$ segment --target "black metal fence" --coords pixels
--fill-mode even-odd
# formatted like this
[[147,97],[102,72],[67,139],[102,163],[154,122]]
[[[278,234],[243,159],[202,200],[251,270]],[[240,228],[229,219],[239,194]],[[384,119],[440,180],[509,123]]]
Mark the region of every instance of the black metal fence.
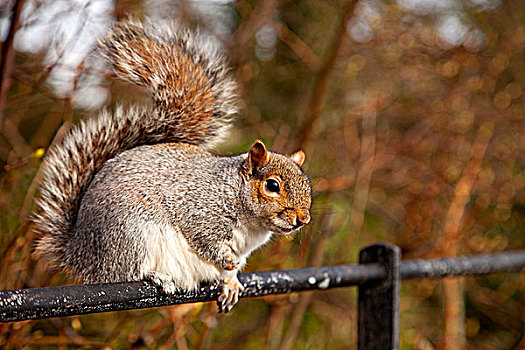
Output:
[[[321,290],[338,287],[359,286],[358,317],[358,335],[359,349],[397,349],[399,340],[399,305],[401,280],[467,275],[479,275],[507,271],[519,271],[525,267],[525,251],[519,251],[475,256],[425,260],[402,261],[399,247],[388,244],[376,244],[360,250],[360,264],[249,273],[240,274],[239,279],[246,288],[241,297],[253,297],[311,290]],[[101,312],[145,308],[216,300],[220,293],[220,287],[213,285],[203,287],[194,292],[182,292],[167,296],[149,282],[137,282],[88,285],[77,285],[0,291],[0,322],[10,322],[23,320],[76,315]]]

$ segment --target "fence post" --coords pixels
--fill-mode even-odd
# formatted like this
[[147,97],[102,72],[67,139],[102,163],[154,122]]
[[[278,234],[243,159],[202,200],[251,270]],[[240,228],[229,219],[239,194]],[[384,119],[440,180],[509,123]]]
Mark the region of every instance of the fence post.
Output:
[[359,262],[362,264],[371,263],[380,263],[384,265],[387,272],[387,276],[385,280],[377,281],[369,281],[359,287],[358,298],[358,346],[359,350],[389,349],[398,349],[399,345],[399,312],[400,290],[400,278],[399,269],[401,257],[400,248],[394,245],[388,244],[376,244],[363,248],[360,252],[360,258]]

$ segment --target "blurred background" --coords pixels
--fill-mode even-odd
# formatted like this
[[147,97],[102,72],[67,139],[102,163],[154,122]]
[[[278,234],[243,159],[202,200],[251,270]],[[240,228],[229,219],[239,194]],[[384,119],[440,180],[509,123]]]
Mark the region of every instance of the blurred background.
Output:
[[[49,269],[31,255],[35,238],[28,220],[37,190],[40,161],[50,144],[79,119],[95,117],[99,108],[114,108],[115,104],[148,103],[148,96],[139,89],[115,80],[107,67],[92,55],[98,37],[120,18],[181,18],[213,36],[223,45],[236,75],[244,105],[234,129],[234,136],[217,151],[222,154],[245,152],[254,140],[261,137],[275,150],[288,153],[302,147],[307,153],[306,168],[314,183],[315,194],[312,224],[288,238],[278,237],[250,257],[247,271],[357,263],[359,249],[372,242],[387,241],[401,246],[404,259],[431,258],[525,249],[525,96],[525,3],[520,0],[299,0],[186,0],[178,1],[156,0],[5,0],[0,3],[0,37],[2,41],[0,81],[0,290],[68,284],[75,282],[63,274]],[[356,349],[357,289],[344,289],[242,300],[229,315],[218,315],[213,303],[22,322],[0,325],[0,349],[65,349],[69,348],[146,349]],[[525,349],[525,271],[478,277],[403,282],[401,297],[401,349]]]

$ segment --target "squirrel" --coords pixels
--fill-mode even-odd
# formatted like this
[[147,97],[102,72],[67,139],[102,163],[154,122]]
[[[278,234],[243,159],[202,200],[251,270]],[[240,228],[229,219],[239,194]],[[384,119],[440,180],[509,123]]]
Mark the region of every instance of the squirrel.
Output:
[[128,19],[113,26],[108,35],[99,40],[98,51],[112,66],[117,77],[150,90],[153,103],[145,106],[116,107],[113,113],[103,109],[96,118],[84,120],[70,129],[63,139],[50,147],[42,162],[42,174],[33,222],[39,237],[35,253],[87,283],[100,283],[149,280],[169,294],[181,290],[195,290],[204,282],[223,285],[217,301],[219,312],[229,312],[244,289],[237,276],[251,252],[266,243],[273,233],[285,235],[309,223],[312,193],[310,180],[301,167],[306,155],[300,150],[288,156],[268,150],[262,141],[255,141],[247,153],[230,156],[217,156],[208,150],[228,137],[228,129],[239,110],[235,83],[223,54],[210,37],[187,28],[178,22],[140,22]]

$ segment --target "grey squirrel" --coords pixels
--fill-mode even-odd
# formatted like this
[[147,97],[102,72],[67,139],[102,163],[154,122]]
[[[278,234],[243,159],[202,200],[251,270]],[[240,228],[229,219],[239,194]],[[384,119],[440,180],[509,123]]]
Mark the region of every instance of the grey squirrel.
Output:
[[34,217],[35,226],[41,237],[37,246],[37,254],[46,256],[57,265],[88,283],[132,281],[148,279],[170,294],[178,289],[193,290],[203,281],[222,283],[222,292],[218,300],[219,310],[227,312],[236,304],[243,287],[236,274],[245,264],[250,253],[268,241],[272,233],[287,234],[309,223],[312,194],[309,178],[301,168],[305,155],[301,150],[289,156],[267,150],[262,141],[256,141],[247,153],[233,156],[217,156],[206,150],[226,138],[232,118],[238,111],[235,82],[229,73],[225,58],[209,38],[191,31],[177,23],[144,23],[128,20],[117,24],[99,43],[99,51],[112,65],[119,78],[150,89],[153,101],[151,106],[117,107],[115,112],[102,111],[97,118],[87,120],[72,128],[60,142],[51,146],[42,163],[42,179]]

